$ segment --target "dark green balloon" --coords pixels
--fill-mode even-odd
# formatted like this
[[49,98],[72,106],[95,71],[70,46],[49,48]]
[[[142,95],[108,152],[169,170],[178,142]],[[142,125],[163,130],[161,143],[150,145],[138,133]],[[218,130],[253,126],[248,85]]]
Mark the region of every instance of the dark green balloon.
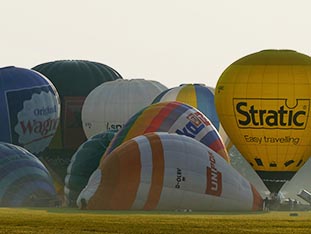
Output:
[[94,136],[89,139],[80,146],[73,156],[69,165],[67,169],[67,174],[65,180],[65,198],[67,205],[72,206],[76,206],[76,200],[82,189],[86,186],[90,176],[98,167],[101,159],[112,139],[115,135],[115,132],[106,131],[108,132],[101,133]]
[[61,107],[60,124],[51,142],[48,147],[39,157],[50,170],[56,183],[57,191],[63,191],[63,184],[66,173],[66,170],[72,156],[79,146],[87,140],[83,130],[81,118],[81,112],[84,101],[88,94],[95,88],[105,82],[112,81],[118,79],[122,79],[121,75],[114,69],[107,65],[97,62],[82,60],[59,60],[40,64],[32,68],[34,70],[45,76],[53,83],[59,94],[61,103]]
[[108,81],[112,81],[117,79],[121,79],[122,77],[118,72],[109,66],[101,63],[91,61],[83,60],[59,60],[57,61],[49,62],[38,65],[32,68],[33,70],[37,71],[42,74],[49,78],[54,85],[58,91],[61,97],[68,96],[87,96],[94,88],[103,83]]

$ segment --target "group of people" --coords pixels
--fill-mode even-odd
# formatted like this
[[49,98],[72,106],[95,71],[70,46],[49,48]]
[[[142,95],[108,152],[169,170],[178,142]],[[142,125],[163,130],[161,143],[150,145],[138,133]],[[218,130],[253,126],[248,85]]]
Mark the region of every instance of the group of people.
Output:
[[298,202],[297,200],[289,198],[287,199],[285,199],[282,203],[280,197],[276,194],[272,194],[268,197],[269,196],[265,197],[265,198],[263,202],[263,211],[278,210],[294,210],[297,208]]

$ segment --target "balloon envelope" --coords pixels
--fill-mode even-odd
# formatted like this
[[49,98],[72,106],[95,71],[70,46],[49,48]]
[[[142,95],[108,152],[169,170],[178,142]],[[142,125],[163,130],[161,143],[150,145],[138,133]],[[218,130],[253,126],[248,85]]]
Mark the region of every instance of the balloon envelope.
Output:
[[66,175],[66,170],[70,162],[71,157],[77,149],[86,139],[82,126],[81,115],[82,106],[87,95],[96,87],[105,82],[123,78],[120,74],[112,68],[104,64],[92,61],[82,60],[58,60],[40,64],[32,68],[34,70],[39,72],[49,78],[55,86],[59,93],[62,107],[61,112],[60,123],[55,135],[46,151],[42,153],[41,158],[49,168],[55,181],[62,187],[64,183],[64,179]]
[[61,114],[61,119],[62,123],[51,143],[49,149],[54,150],[60,149],[61,150],[69,150],[74,151],[86,140],[82,126],[81,117],[81,110],[85,99],[92,90],[104,82],[111,81],[118,79],[122,79],[121,75],[111,67],[104,64],[92,61],[82,60],[58,60],[40,64],[32,68],[32,69],[39,72],[49,78],[55,86],[59,93],[61,100],[62,107]]
[[21,147],[13,145],[8,143],[0,142],[0,206],[8,206],[12,207],[25,206],[52,206],[56,200],[56,192],[53,185],[52,180],[48,171],[38,158],[37,158],[28,151]]
[[47,148],[55,133],[58,126],[60,114],[60,105],[58,93],[52,83],[45,77],[37,72],[28,69],[15,67],[11,66],[12,67],[5,67],[0,69],[0,141],[6,142],[21,146],[33,153],[37,155]]
[[206,145],[223,157],[226,161],[230,161],[228,154],[221,138],[217,131],[208,119],[199,111],[193,107],[183,103],[174,101],[170,102],[163,102],[150,105],[138,112],[128,120],[124,127],[119,131],[113,139],[106,152],[104,157],[105,157],[123,142],[140,135],[150,132],[166,132],[179,134],[194,138]]
[[292,178],[296,171],[307,161],[311,154],[311,123],[309,119],[310,114],[311,84],[311,57],[291,50],[264,50],[244,57],[230,65],[223,73],[219,79],[216,87],[215,100],[216,108],[221,122],[233,143],[257,172],[269,190],[274,193],[278,192],[284,183]]
[[124,143],[114,150],[108,158],[101,162],[100,167],[92,175],[87,186],[80,194],[77,203],[81,206],[81,201],[86,203],[88,209],[127,210],[172,210],[181,209],[222,211],[241,210],[254,210],[261,209],[262,200],[256,189],[222,158],[211,149],[192,138],[176,134],[162,133],[150,133],[134,138]]
[[64,187],[65,194],[65,198],[67,205],[71,206],[75,206],[77,198],[81,191],[86,186],[90,176],[98,167],[101,158],[105,152],[108,146],[115,134],[114,132],[104,132],[94,136],[90,138],[80,146],[73,156],[69,165],[67,169],[67,174],[65,178],[65,189]]
[[82,116],[83,128],[87,137],[94,135],[103,131],[118,131],[130,117],[143,108],[149,105],[158,94],[167,89],[164,85],[156,81],[141,79],[132,79],[130,80],[116,80],[111,82],[107,82],[94,89],[87,97],[82,109]]
[[170,101],[176,101],[184,103],[194,107],[200,111],[211,121],[214,126],[219,132],[228,151],[231,148],[232,144],[220,123],[216,110],[214,102],[214,88],[207,86],[203,84],[182,84],[182,85],[168,89],[159,94],[153,101],[153,103],[163,102]]

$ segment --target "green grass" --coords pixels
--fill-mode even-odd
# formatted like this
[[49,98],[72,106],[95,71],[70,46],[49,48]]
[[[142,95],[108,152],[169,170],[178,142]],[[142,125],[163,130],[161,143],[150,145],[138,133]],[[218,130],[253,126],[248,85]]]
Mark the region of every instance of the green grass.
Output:
[[5,208],[0,208],[0,233],[66,233],[70,234],[83,233],[129,233],[133,234],[146,233],[167,233],[171,234],[176,233],[182,234],[203,233],[209,233],[213,234],[218,233],[288,233],[311,233],[311,212],[295,212],[299,216],[290,216],[290,212],[248,213],[218,213],[212,212],[206,213],[160,212],[133,212],[93,211],[81,211],[77,209],[54,208],[50,209],[19,208],[15,209]]

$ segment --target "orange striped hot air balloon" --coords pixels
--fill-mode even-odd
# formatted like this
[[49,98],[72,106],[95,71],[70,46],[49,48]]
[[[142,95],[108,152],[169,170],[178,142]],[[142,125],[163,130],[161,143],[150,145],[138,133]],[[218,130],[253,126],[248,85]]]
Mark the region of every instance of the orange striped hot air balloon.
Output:
[[229,164],[221,157],[208,147],[192,138],[177,134],[161,133],[148,133],[127,141],[114,150],[105,160],[101,162],[100,166],[92,175],[86,187],[80,194],[77,202],[80,207],[84,204],[87,209],[114,210],[170,210],[183,209],[224,211],[243,210],[248,211],[262,209],[262,200],[256,189]]

